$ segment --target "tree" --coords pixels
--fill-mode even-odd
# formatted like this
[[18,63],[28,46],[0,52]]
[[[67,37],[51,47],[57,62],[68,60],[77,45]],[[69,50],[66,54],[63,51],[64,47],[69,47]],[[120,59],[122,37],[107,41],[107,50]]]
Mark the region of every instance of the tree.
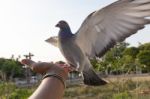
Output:
[[136,72],[136,68],[135,59],[132,55],[124,55],[121,60],[122,64],[122,69],[125,73]]
[[141,51],[146,50],[150,50],[150,43],[146,43],[144,44],[143,44],[139,46],[139,50],[143,50]]
[[144,72],[150,72],[150,53],[149,55],[150,51],[150,43],[146,43],[139,46],[139,52],[137,56],[137,58],[140,64],[141,64],[142,70]]
[[141,50],[137,56],[139,62],[143,65],[143,69],[147,71],[148,73],[150,70],[150,50],[143,50],[142,52]]
[[20,62],[14,60],[8,59],[2,59],[1,57],[0,62],[0,67],[1,75],[0,75],[3,80],[8,80],[13,78],[14,77],[23,76],[23,71],[22,73],[23,70],[21,66]]
[[6,78],[5,75],[2,70],[3,66],[3,64],[5,61],[5,59],[4,58],[0,58],[0,77],[1,79],[5,79]]
[[134,72],[134,73],[138,70],[139,70],[143,72],[150,72],[150,43],[148,43],[141,45],[138,47],[128,47],[129,44],[123,42],[116,45],[116,46],[109,51],[102,57],[100,61],[94,60],[91,61],[91,62],[96,70],[98,71],[111,73],[115,74],[119,74],[123,72],[125,73]]
[[130,48],[126,48],[123,53],[123,55],[128,55],[134,58],[134,60],[139,52],[139,49],[135,47],[128,47]]
[[119,43],[115,46],[113,47],[115,48],[113,48],[104,55],[101,59],[101,61],[93,60],[92,59],[92,63],[95,69],[99,71],[109,73],[113,71],[115,73],[119,73],[121,68],[122,68],[122,62],[121,64],[120,59],[123,57],[123,53],[122,53],[126,48],[129,44],[124,42],[120,43]]

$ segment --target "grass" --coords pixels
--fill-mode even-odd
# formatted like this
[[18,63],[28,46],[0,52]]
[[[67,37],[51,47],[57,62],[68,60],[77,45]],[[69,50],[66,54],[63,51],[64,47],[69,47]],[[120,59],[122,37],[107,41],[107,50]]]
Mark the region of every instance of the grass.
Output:
[[[140,80],[140,78],[136,80],[132,79],[133,78],[125,79],[115,79],[111,80],[113,78],[109,79],[109,80],[112,82],[104,86],[100,86],[96,87],[88,86],[82,84],[78,85],[74,85],[68,86],[66,90],[65,91],[64,98],[62,99],[150,99],[150,80],[147,80],[147,78],[144,80]],[[18,88],[12,83],[0,83],[0,99],[27,99],[33,92],[37,87],[29,88]]]
[[20,88],[16,87],[14,83],[0,83],[0,99],[27,99],[27,97],[28,97],[34,92],[32,91],[36,88],[29,88],[31,89],[27,88]]
[[150,99],[150,81],[145,81],[137,82],[133,81],[130,79],[127,80],[117,81],[104,86],[94,87],[82,85],[79,85],[68,87],[66,91],[65,92],[64,99]]

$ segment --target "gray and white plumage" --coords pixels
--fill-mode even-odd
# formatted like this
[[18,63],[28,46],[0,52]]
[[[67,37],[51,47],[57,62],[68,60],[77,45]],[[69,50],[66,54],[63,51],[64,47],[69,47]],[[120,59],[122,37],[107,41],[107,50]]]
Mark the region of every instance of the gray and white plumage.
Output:
[[[52,45],[57,43],[62,53],[68,62],[70,64],[76,67],[76,69],[78,64],[79,66],[79,71],[83,72],[85,83],[89,85],[102,85],[106,83],[101,80],[97,80],[98,78],[94,78],[95,73],[93,75],[92,67],[88,58],[101,57],[111,48],[118,42],[120,42],[124,40],[131,35],[135,33],[139,30],[144,28],[146,24],[150,24],[150,0],[117,0],[119,1],[115,2],[108,6],[102,9],[95,11],[88,16],[84,21],[78,31],[74,34],[73,35],[68,24],[64,21],[60,21],[58,24],[68,28],[68,30],[62,32],[61,30],[66,30],[58,26],[60,29],[58,37],[58,39],[51,37],[46,41],[51,43],[52,39],[53,39]],[[100,84],[96,84],[100,82],[102,81],[102,83]],[[94,81],[96,82],[93,81],[96,80],[98,81]],[[70,32],[71,34],[68,33]]]

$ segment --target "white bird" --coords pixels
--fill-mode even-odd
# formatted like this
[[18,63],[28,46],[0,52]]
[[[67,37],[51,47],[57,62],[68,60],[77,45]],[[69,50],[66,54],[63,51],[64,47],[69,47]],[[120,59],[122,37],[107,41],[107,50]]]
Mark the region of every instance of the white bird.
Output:
[[119,0],[102,9],[92,12],[84,21],[78,31],[74,34],[72,33],[68,24],[66,21],[61,21],[55,26],[60,28],[59,34],[58,37],[51,37],[48,39],[46,41],[58,47],[66,59],[69,64],[77,69],[78,71],[83,73],[84,81],[85,84],[90,85],[102,85],[106,84],[106,82],[96,75],[97,74],[93,71],[92,66],[89,59],[96,57],[101,57],[111,48],[118,42],[120,42],[124,40],[131,35],[135,33],[139,30],[144,28],[146,24],[150,24],[150,0]]

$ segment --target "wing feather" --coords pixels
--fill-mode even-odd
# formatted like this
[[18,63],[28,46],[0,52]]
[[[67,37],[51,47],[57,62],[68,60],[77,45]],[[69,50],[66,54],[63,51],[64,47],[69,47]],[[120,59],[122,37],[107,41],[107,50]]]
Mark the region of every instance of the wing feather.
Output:
[[120,42],[124,40],[131,35],[135,33],[139,30],[144,28],[146,24],[150,24],[150,19],[147,18],[150,17],[150,0],[120,0],[100,10],[94,12],[89,15],[82,24],[80,28],[76,34],[76,41],[79,46],[82,50],[87,56],[92,57],[98,56],[100,57],[108,50],[112,47],[118,42]]
[[56,36],[52,37],[51,37],[45,40],[47,42],[56,47],[58,47],[58,37]]

